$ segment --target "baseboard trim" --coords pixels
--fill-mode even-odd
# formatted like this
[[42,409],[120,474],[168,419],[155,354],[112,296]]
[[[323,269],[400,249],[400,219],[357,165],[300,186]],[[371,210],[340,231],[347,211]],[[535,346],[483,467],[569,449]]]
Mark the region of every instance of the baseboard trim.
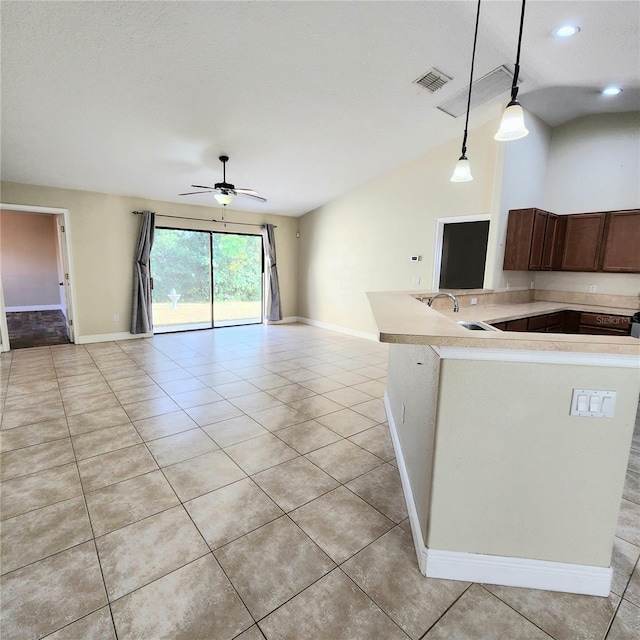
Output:
[[5,310],[7,312],[20,312],[41,311],[58,310],[62,310],[62,306],[59,304],[46,304],[44,305],[29,305],[6,307]]
[[281,320],[277,321],[267,320],[266,319],[265,324],[270,325],[285,324],[290,323],[297,323],[299,320],[297,316],[291,316],[289,317],[283,317]]
[[403,492],[410,522],[413,540],[420,572],[426,576],[427,558],[427,548],[424,543],[422,537],[422,531],[407,469],[404,459],[396,424],[392,413],[388,396],[385,390],[384,399],[384,404],[390,430],[392,442],[400,475]]
[[299,316],[298,318],[298,322],[342,333],[353,336],[378,342],[379,336],[376,334],[356,330],[341,326],[323,322]]
[[427,577],[502,585],[606,597],[610,594],[613,572],[611,567],[598,567],[515,557],[509,557],[431,549],[424,544],[417,510],[399,439],[397,428],[391,409],[387,393],[385,391],[384,402],[409,517],[420,572]]
[[426,573],[427,577],[439,578],[492,584],[606,597],[610,594],[613,573],[612,568],[597,567],[514,557],[508,557],[429,549],[427,553]]
[[76,336],[75,344],[91,344],[95,343],[116,341],[145,338],[153,338],[154,334],[150,333],[132,334],[128,332],[119,332],[115,333],[105,334],[83,335]]

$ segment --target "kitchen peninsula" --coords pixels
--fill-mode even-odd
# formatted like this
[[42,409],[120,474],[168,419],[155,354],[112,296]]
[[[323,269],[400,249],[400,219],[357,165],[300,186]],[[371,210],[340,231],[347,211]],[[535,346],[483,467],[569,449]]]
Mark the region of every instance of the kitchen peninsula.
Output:
[[[425,576],[608,596],[611,584],[611,555],[640,389],[640,341],[629,336],[467,330],[456,321],[497,322],[569,309],[594,313],[632,315],[630,307],[597,307],[583,303],[541,300],[461,306],[460,312],[434,310],[407,293],[369,293],[369,299],[381,341],[390,343],[386,406],[421,571]],[[576,408],[574,390],[589,398],[589,391],[607,391],[615,403],[611,418],[569,414]]]

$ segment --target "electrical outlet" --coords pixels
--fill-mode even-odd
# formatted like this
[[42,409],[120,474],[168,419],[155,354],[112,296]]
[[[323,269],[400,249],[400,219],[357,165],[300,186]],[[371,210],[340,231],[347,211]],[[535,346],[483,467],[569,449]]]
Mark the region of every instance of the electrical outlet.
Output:
[[405,406],[403,402],[401,412],[401,422],[404,423],[405,421]]
[[477,297],[472,297],[470,303],[472,305],[477,305],[478,300]]
[[597,288],[596,284],[590,284],[588,288],[589,293],[596,293]]
[[119,314],[114,314],[113,319],[113,320],[117,322],[120,318]]
[[414,277],[413,280],[413,285],[420,285],[421,279],[420,281],[420,277]]

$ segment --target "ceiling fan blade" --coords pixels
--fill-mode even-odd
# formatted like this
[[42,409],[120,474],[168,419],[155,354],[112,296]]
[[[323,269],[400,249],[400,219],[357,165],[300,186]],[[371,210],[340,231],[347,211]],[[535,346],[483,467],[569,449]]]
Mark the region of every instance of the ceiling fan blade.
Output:
[[192,195],[196,194],[205,193],[210,193],[211,191],[210,189],[209,191],[205,191],[191,192],[181,193],[177,195],[179,196]]
[[236,189],[235,191],[237,195],[245,196],[253,198],[262,202],[267,202],[266,198],[261,196],[256,192],[252,190]]
[[212,190],[212,191],[216,189],[216,187],[210,186],[196,185],[192,184],[191,187],[195,188]]

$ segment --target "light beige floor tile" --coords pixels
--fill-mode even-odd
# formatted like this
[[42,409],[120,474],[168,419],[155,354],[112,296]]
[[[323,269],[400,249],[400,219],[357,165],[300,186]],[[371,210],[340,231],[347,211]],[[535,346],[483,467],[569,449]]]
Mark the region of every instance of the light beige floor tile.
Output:
[[401,482],[398,470],[389,464],[385,464],[349,482],[346,486],[369,504],[393,521],[399,523],[406,519],[408,515]]
[[355,384],[352,388],[360,391],[366,394],[375,398],[383,398],[386,389],[386,385],[378,380],[369,380],[356,385]]
[[628,469],[640,475],[640,451],[635,449],[631,449],[630,451],[628,465]]
[[170,397],[183,409],[186,409],[198,406],[209,404],[223,400],[223,397],[208,387],[202,388],[175,394]]
[[630,470],[627,471],[623,495],[625,499],[640,505],[640,474]]
[[372,420],[348,408],[341,408],[340,410],[315,418],[319,423],[331,429],[343,437],[348,437],[365,430],[372,428],[376,423]]
[[115,391],[115,394],[122,405],[125,405],[167,397],[167,395],[159,385],[155,384],[139,386],[135,382],[133,388],[124,388]]
[[[219,386],[235,382],[240,382],[243,380],[231,372],[224,370],[220,367],[216,367],[220,370],[213,372],[194,373],[203,383],[215,390]],[[216,391],[220,394],[220,389]],[[221,395],[225,396],[222,392]]]
[[209,549],[182,506],[177,506],[97,538],[96,543],[109,599],[113,601],[207,553]]
[[37,473],[6,481],[2,483],[1,516],[3,520],[52,504],[83,494],[76,464],[72,463],[66,465],[45,470]]
[[205,426],[233,418],[242,415],[242,411],[226,400],[185,410],[187,413],[199,426]]
[[294,408],[312,418],[316,419],[321,416],[344,409],[341,405],[321,396],[314,396],[306,399],[288,403]]
[[188,377],[182,378],[176,378],[167,373],[164,381],[159,383],[161,388],[169,395],[179,394],[200,389],[208,388],[205,384],[197,378],[185,372]]
[[300,382],[300,385],[318,394],[321,394],[336,390],[344,387],[345,385],[335,380],[323,377]]
[[[31,408],[34,404],[34,396],[31,394],[5,398],[4,411],[17,411]],[[61,402],[63,398],[59,390],[52,390],[36,394],[40,404],[49,404]]]
[[386,422],[387,418],[384,406],[383,400],[379,399],[373,399],[366,402],[352,406],[351,409],[373,420],[378,423]]
[[63,402],[66,415],[68,417],[73,415],[87,413],[113,407],[118,407],[119,403],[114,393],[107,393],[70,399]]
[[3,430],[0,431],[0,451],[10,451],[22,448],[69,437],[69,430],[65,418],[57,419],[16,428]]
[[269,391],[284,386],[289,385],[290,381],[283,377],[273,373],[267,373],[267,374],[259,377],[251,378],[251,384],[264,391]]
[[114,618],[119,640],[158,640],[162,638],[178,640],[231,640],[254,622],[213,557],[208,555],[189,564],[120,599],[112,605]]
[[472,585],[426,635],[424,640],[476,640],[480,637],[484,640],[499,640],[510,638],[521,640],[549,640],[549,636],[522,616],[486,591],[480,585]]
[[220,447],[226,447],[259,436],[270,433],[249,416],[242,415],[234,418],[201,427]]
[[253,476],[253,480],[286,512],[290,511],[336,488],[339,483],[303,457],[299,457],[266,470]]
[[263,617],[333,568],[334,564],[308,537],[285,516],[276,520],[217,550],[215,555],[245,604],[256,620]]
[[3,576],[1,580],[3,613],[0,629],[3,640],[24,640],[28,638],[39,638],[55,631],[107,604],[106,596],[94,543],[87,542]]
[[145,442],[196,428],[198,425],[183,411],[176,411],[145,419],[135,422],[134,425],[140,435]]
[[89,384],[79,385],[66,387],[61,390],[62,400],[66,402],[70,400],[110,393],[112,390],[110,386],[103,380]]
[[640,608],[640,564],[637,564],[624,594],[624,598]]
[[298,383],[320,377],[320,375],[314,372],[304,368],[298,368],[291,370],[282,372],[281,375],[286,378],[292,382]]
[[179,367],[170,370],[157,372],[150,374],[151,379],[163,387],[168,394],[172,392],[165,388],[165,384],[171,384],[175,381],[176,382],[182,380],[188,380],[195,377],[193,374]]
[[270,389],[268,392],[273,396],[282,402],[288,403],[303,399],[317,395],[314,391],[297,384],[292,384],[287,380],[288,385],[279,387],[275,389]]
[[75,459],[70,438],[65,438],[0,454],[0,480],[4,481],[73,462]]
[[299,594],[259,623],[267,638],[283,640],[407,640],[406,634],[347,577],[340,569],[336,569]]
[[194,429],[151,441],[146,444],[160,467],[168,466],[215,450],[219,448],[217,444],[200,428]]
[[142,442],[135,428],[130,424],[124,424],[119,426],[109,427],[72,437],[74,451],[78,460],[80,460],[112,451],[129,447]]
[[175,506],[179,504],[179,500],[161,471],[152,472],[119,482],[87,494],[86,499],[95,535],[100,536]]
[[253,474],[298,456],[297,452],[273,435],[269,434],[226,447],[225,452],[249,475]]
[[9,429],[66,417],[62,402],[53,402],[55,403],[41,405],[35,404],[30,408],[3,412],[1,427],[3,429]]
[[257,625],[254,625],[244,632],[238,636],[237,636],[236,640],[264,640],[264,637],[260,631]]
[[386,376],[386,369],[380,367],[374,366],[368,366],[362,368],[354,369],[353,372],[364,376],[370,379],[378,379],[382,378]]
[[299,424],[308,420],[307,416],[286,405],[278,406],[251,413],[251,417],[267,429],[272,432],[297,424]]
[[21,382],[17,382],[9,381],[7,388],[7,398],[11,398],[26,395],[38,395],[52,390],[56,392],[59,388],[57,378],[53,377],[40,380],[32,380]]
[[361,432],[350,437],[349,440],[354,443],[380,458],[387,461],[395,458],[395,453],[392,442],[388,425],[382,424]]
[[176,411],[180,408],[170,397],[162,397],[160,398],[152,399],[125,405],[124,408],[130,418],[133,422],[160,415],[170,413]]
[[180,499],[184,502],[232,483],[247,476],[224,451],[218,450],[176,464],[169,467],[164,468],[164,473],[170,483]]
[[206,494],[183,504],[210,547],[215,549],[283,515],[282,511],[250,478],[246,478]]
[[158,468],[153,458],[144,445],[140,444],[79,461],[78,466],[84,490],[88,492],[149,472]]
[[[155,381],[149,376],[145,374],[132,377],[113,379],[108,382],[111,389],[117,396],[119,391],[120,392],[131,389],[138,389],[144,387],[156,386]],[[122,401],[118,395],[121,402]]]
[[103,376],[99,373],[92,373],[88,374],[84,374],[72,376],[60,376],[57,381],[60,389],[64,389],[69,387],[86,385],[89,384],[93,384],[104,381]]
[[620,604],[610,630],[607,636],[607,640],[632,640],[640,637],[640,608],[629,602],[623,600]]
[[230,402],[245,413],[255,413],[261,410],[276,407],[284,406],[281,402],[272,396],[265,392],[259,391],[259,392],[232,398]]
[[325,393],[323,396],[342,405],[348,407],[365,402],[372,399],[369,395],[357,390],[352,387],[343,387],[343,388]]
[[637,546],[640,546],[640,505],[622,498],[616,533],[617,536]]
[[577,637],[581,640],[600,640],[605,634],[615,612],[620,597],[613,594],[606,598],[520,588],[486,585],[486,589],[557,640],[569,640]]
[[56,632],[47,636],[43,640],[116,640],[110,611],[109,607],[103,607]]
[[313,420],[308,420],[304,422],[278,431],[277,436],[301,454],[305,454],[342,439],[338,434]]
[[[233,374],[238,380],[217,384],[213,386],[213,390],[225,398],[229,399],[260,392],[259,388],[248,382],[241,379],[240,377]],[[223,379],[220,374],[217,379]]]
[[344,572],[413,639],[417,640],[437,621],[468,587],[470,583],[429,578],[425,578],[419,571],[413,541],[410,534],[400,527],[396,527],[341,565]]
[[[365,382],[370,379],[360,374],[354,373],[351,371],[346,371],[342,373],[334,374],[330,375],[329,378],[336,381],[348,386],[353,386]],[[348,366],[347,363],[343,363],[340,360],[337,364],[345,368]]]
[[338,488],[293,511],[289,515],[337,564],[341,563],[392,528],[395,524],[343,486]]
[[80,496],[29,512],[4,521],[0,533],[1,566],[3,574],[37,561],[91,539],[93,535],[83,498]]
[[129,417],[121,406],[116,406],[100,410],[74,415],[67,418],[69,428],[71,435],[78,435],[105,428],[130,423]]
[[618,595],[622,596],[638,559],[640,556],[640,548],[616,537],[614,540],[611,564],[613,571],[612,592]]
[[306,454],[307,458],[341,483],[345,483],[382,464],[382,460],[347,440],[342,440]]

